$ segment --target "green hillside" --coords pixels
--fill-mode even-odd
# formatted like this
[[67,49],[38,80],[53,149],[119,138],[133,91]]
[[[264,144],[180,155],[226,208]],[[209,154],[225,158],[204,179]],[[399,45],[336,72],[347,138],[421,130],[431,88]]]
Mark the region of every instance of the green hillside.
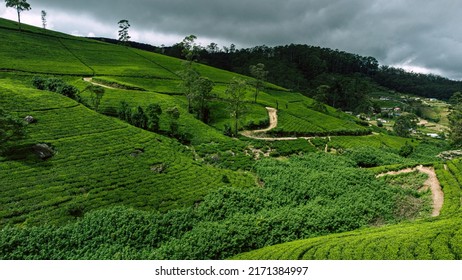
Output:
[[[125,205],[145,209],[166,210],[192,204],[200,200],[209,191],[223,186],[222,177],[227,175],[231,185],[246,187],[254,185],[254,178],[249,174],[230,172],[203,165],[194,161],[191,152],[168,138],[144,131],[112,118],[100,115],[78,103],[55,93],[34,90],[20,85],[8,79],[0,79],[3,105],[22,117],[30,115],[37,119],[37,123],[28,127],[28,137],[22,145],[22,154],[16,151],[0,159],[2,187],[2,208],[1,215],[3,223],[29,223],[36,224],[65,221],[72,218],[72,208],[77,208],[84,212],[110,205]],[[42,161],[35,158],[30,150],[31,143],[48,143],[54,148],[56,154],[50,161]],[[161,172],[151,171],[160,164],[166,168]]]
[[[458,170],[462,170],[458,161],[446,165],[435,156],[449,147],[445,141],[423,141],[389,135],[385,130],[370,126],[353,116],[276,85],[267,82],[255,102],[252,78],[197,63],[193,67],[201,75],[213,81],[209,123],[205,123],[190,111],[178,71],[184,69],[184,60],[122,46],[104,43],[28,26],[20,33],[11,21],[0,19],[0,108],[19,120],[31,115],[37,122],[26,125],[26,137],[0,148],[0,259],[225,259],[236,255],[240,258],[317,258],[306,253],[281,257],[282,251],[297,250],[340,240],[344,236],[374,238],[381,234],[391,237],[407,227],[432,232],[434,223],[449,227],[459,222],[460,192]],[[420,165],[435,165],[446,196],[441,218],[431,218],[431,194],[427,191],[402,188],[375,176],[380,171]],[[247,108],[239,123],[240,131],[266,128],[271,123],[267,107],[277,108],[277,126],[261,135],[263,139],[235,135],[230,137],[227,129],[233,125],[229,107],[228,85],[235,78],[247,80],[244,102]],[[123,103],[131,110],[145,110],[152,104],[159,105],[161,111],[158,130],[141,129],[121,120],[120,109]],[[57,79],[79,91],[75,100],[51,90],[41,90],[33,85],[38,78]],[[91,84],[84,77],[106,87],[99,107],[93,104],[95,96],[88,88]],[[45,144],[55,152],[51,158],[41,159],[37,154],[37,144]],[[404,178],[422,187],[425,178],[414,173]],[[176,133],[172,128],[175,119],[167,113],[173,109],[179,113]],[[337,258],[366,258],[370,255],[345,255]],[[411,154],[402,155],[402,149],[411,146]],[[318,258],[329,258],[329,254],[320,254]],[[452,257],[459,258],[458,251]]]

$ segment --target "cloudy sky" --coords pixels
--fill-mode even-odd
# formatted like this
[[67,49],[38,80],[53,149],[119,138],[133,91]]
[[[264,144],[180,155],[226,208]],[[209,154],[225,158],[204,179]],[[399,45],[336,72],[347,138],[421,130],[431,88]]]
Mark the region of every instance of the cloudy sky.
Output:
[[[455,0],[258,0],[48,0],[28,0],[32,7],[31,11],[23,12],[22,21],[29,24],[41,26],[40,11],[47,11],[48,28],[76,35],[117,38],[117,22],[121,19],[128,19],[131,25],[129,33],[133,40],[158,45],[171,45],[180,41],[186,36],[192,34],[198,36],[202,45],[214,42],[220,46],[234,44],[238,47],[249,47],[264,44],[270,46],[298,43],[332,48],[377,58],[381,64],[396,66],[419,72],[439,74],[454,79],[462,80],[462,1]],[[17,20],[15,10],[0,5],[0,17]]]

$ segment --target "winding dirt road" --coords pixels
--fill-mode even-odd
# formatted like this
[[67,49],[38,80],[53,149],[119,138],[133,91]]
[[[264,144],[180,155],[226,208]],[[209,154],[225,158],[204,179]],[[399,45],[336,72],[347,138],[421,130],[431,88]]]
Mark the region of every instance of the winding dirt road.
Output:
[[268,127],[264,129],[254,130],[242,131],[240,134],[246,137],[258,140],[271,141],[283,141],[296,140],[300,138],[309,139],[309,137],[303,138],[305,137],[299,137],[299,138],[295,137],[264,137],[261,135],[277,127],[278,123],[277,109],[270,107],[266,107],[269,117],[269,127]]
[[394,171],[381,174],[376,177],[388,175],[395,175],[404,173],[408,173],[412,172],[416,170],[420,172],[424,173],[428,175],[428,179],[424,182],[424,186],[428,186],[432,193],[433,209],[432,213],[432,217],[440,216],[440,212],[444,202],[444,194],[441,187],[436,175],[434,168],[430,167],[425,167],[421,165],[420,166],[413,168],[404,169],[399,171]]

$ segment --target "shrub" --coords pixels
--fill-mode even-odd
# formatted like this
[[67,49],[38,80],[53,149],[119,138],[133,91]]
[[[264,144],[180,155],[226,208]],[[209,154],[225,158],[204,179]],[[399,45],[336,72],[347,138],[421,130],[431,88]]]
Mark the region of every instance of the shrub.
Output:
[[414,147],[411,145],[407,143],[403,146],[402,146],[398,153],[400,156],[408,158],[414,151]]
[[146,115],[144,112],[144,111],[141,106],[138,106],[136,110],[132,113],[131,118],[131,122],[134,126],[145,129],[147,128],[147,124],[148,120]]
[[32,81],[33,86],[38,89],[41,90],[46,90],[62,94],[63,95],[78,101],[80,101],[79,94],[79,90],[75,87],[66,83],[61,79],[52,77],[50,78],[44,78],[39,76],[35,76]]
[[229,124],[225,124],[224,127],[223,134],[226,136],[232,137],[233,135],[232,129],[230,125]]
[[45,90],[46,86],[46,79],[45,79],[42,77],[38,76],[34,76],[32,80],[32,83],[34,87],[40,90]]
[[162,114],[162,110],[160,106],[157,104],[150,104],[146,109],[146,115],[148,120],[147,123],[147,127],[150,131],[154,131],[155,132],[159,130],[159,126],[160,116]]
[[63,80],[56,78],[52,77],[45,80],[45,89],[49,91],[56,92],[58,92],[58,89],[66,84],[65,83]]
[[132,113],[131,114],[131,110],[127,102],[125,101],[121,101],[118,109],[117,110],[117,114],[120,119],[127,122],[130,122]]
[[77,100],[79,96],[78,93],[78,89],[75,87],[67,84],[63,84],[56,89],[56,92],[61,94],[72,99]]

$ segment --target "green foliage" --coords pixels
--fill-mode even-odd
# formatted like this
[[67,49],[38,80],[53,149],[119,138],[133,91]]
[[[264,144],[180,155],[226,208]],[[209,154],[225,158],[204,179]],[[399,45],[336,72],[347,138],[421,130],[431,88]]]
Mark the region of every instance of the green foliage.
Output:
[[271,150],[270,155],[274,157],[281,156],[287,156],[295,154],[308,153],[316,152],[318,150],[310,142],[304,139],[299,139],[291,141],[276,141],[268,143]]
[[20,14],[21,12],[30,10],[31,8],[30,4],[25,0],[5,0],[6,4],[6,7],[11,7],[16,9],[17,10],[18,18],[18,27],[21,32],[21,25]]
[[453,110],[452,111],[448,117],[450,122],[450,137],[449,137],[453,146],[457,147],[461,147],[462,145],[462,104],[459,103],[458,105],[454,106]]
[[214,84],[209,78],[203,77],[199,77],[194,82],[193,88],[192,101],[193,111],[196,111],[197,116],[202,122],[206,123],[210,123],[210,102],[213,96],[212,92]]
[[227,141],[219,143],[209,143],[200,145],[195,147],[197,155],[205,162],[214,166],[235,170],[244,170],[251,171],[255,162],[255,158],[260,156],[257,151],[247,143],[239,141]]
[[178,120],[180,117],[180,112],[177,107],[171,107],[173,108],[168,108],[166,112],[170,119],[170,123],[169,127],[170,129],[170,133],[173,135],[177,135],[179,129]]
[[394,132],[399,136],[402,137],[409,137],[411,133],[411,131],[416,129],[417,128],[418,118],[413,114],[409,114],[405,115],[402,115],[397,118],[393,127]]
[[26,126],[24,121],[17,117],[13,116],[6,111],[0,108],[0,152],[8,142],[16,141],[22,139],[26,134]]
[[192,112],[192,104],[194,97],[196,85],[197,82],[200,77],[200,74],[194,69],[192,64],[190,63],[184,63],[183,66],[184,68],[180,71],[176,72],[181,79],[181,86],[188,101],[188,112]]
[[105,90],[103,87],[94,85],[90,85],[81,92],[81,93],[87,91],[87,90],[91,93],[90,98],[92,108],[97,112],[99,111],[99,107],[101,103],[101,101],[104,95],[105,91]]
[[398,153],[401,156],[406,158],[410,156],[414,151],[414,146],[411,145],[407,143],[405,145],[401,147]]
[[130,116],[131,124],[132,124],[137,127],[144,129],[147,129],[148,119],[142,107],[140,106],[138,106],[132,113],[131,118]]
[[[319,259],[404,259],[409,260],[418,259],[449,260],[462,258],[462,247],[458,244],[461,240],[462,216],[460,210],[461,188],[460,172],[462,165],[460,161],[449,162],[446,168],[443,164],[436,165],[436,172],[445,193],[445,200],[441,215],[441,218],[422,220],[411,223],[405,223],[384,227],[359,230],[347,233],[303,240],[265,248],[235,257],[237,259]],[[415,174],[411,174],[389,177],[397,184],[407,182],[411,188],[415,186],[412,178]],[[324,251],[328,254],[320,255],[314,253],[320,251]],[[370,250],[368,246],[374,246],[376,250]],[[338,250],[334,252],[334,248],[343,248],[340,252]]]
[[121,101],[118,108],[117,112],[119,119],[120,119],[127,122],[131,122],[131,118],[132,112],[131,114],[131,109],[126,101]]
[[146,109],[146,115],[148,119],[147,127],[150,131],[154,131],[155,132],[159,131],[159,127],[160,115],[162,114],[162,110],[161,107],[157,104],[150,104]]
[[[109,206],[124,205],[140,209],[165,211],[190,206],[199,201],[210,191],[224,186],[247,187],[254,185],[255,179],[251,174],[237,173],[200,164],[192,159],[192,155],[183,146],[168,138],[130,126],[114,118],[105,117],[65,97],[48,92],[31,89],[3,79],[0,83],[1,92],[1,102],[13,111],[21,111],[21,115],[32,115],[39,120],[36,124],[29,126],[27,142],[16,142],[27,147],[27,143],[49,143],[56,151],[56,156],[45,162],[26,156],[14,160],[0,158],[1,197],[0,204],[4,206],[0,212],[1,225],[10,224],[39,225],[44,223],[59,224],[74,220],[83,211],[84,213]],[[226,184],[221,181],[225,174],[231,183]],[[163,172],[157,172],[158,165],[164,165]]]
[[455,92],[451,97],[449,100],[449,103],[454,106],[456,106],[462,104],[462,93],[460,92]]
[[245,103],[244,99],[247,85],[245,81],[237,78],[233,78],[233,79],[228,86],[226,93],[229,101],[229,105],[228,109],[230,114],[234,121],[234,136],[238,135],[238,129],[239,123],[241,119],[247,111],[247,106]]
[[405,163],[404,159],[396,154],[389,152],[376,148],[368,146],[363,146],[365,147],[360,147],[352,149],[346,150],[344,154],[346,156],[354,161],[358,167],[365,167],[367,168],[400,163]]
[[[126,259],[223,259],[240,253],[274,244],[310,237],[357,229],[378,221],[394,222],[395,197],[404,195],[399,188],[390,187],[375,179],[374,175],[364,170],[355,169],[353,163],[342,158],[324,154],[314,154],[307,157],[294,157],[287,161],[265,160],[258,162],[255,168],[265,186],[264,188],[246,188],[224,187],[211,192],[199,203],[194,207],[162,213],[144,212],[121,208],[106,209],[89,213],[75,223],[71,223],[60,227],[48,226],[21,229],[17,228],[7,228],[0,232],[0,255],[2,259],[21,258],[38,259],[42,258],[61,259],[114,259],[120,257]],[[234,181],[228,175],[218,177],[222,182],[228,185]],[[74,215],[78,215],[81,208],[73,205],[71,209]],[[333,172],[340,176],[332,176]]]
[[265,70],[265,66],[263,63],[259,63],[256,65],[250,65],[249,70],[251,75],[255,78],[254,84],[255,88],[254,101],[255,104],[257,102],[257,98],[260,91],[264,85],[264,83],[269,72]]
[[129,21],[125,19],[118,21],[119,29],[118,33],[119,35],[119,42],[123,45],[128,45],[129,43],[130,38],[131,38],[128,33],[128,30],[130,27]]
[[58,93],[75,100],[80,100],[79,92],[76,87],[68,84],[63,80],[58,78],[50,77],[52,78],[46,78],[35,76],[32,81],[33,86],[40,90],[46,90]]

